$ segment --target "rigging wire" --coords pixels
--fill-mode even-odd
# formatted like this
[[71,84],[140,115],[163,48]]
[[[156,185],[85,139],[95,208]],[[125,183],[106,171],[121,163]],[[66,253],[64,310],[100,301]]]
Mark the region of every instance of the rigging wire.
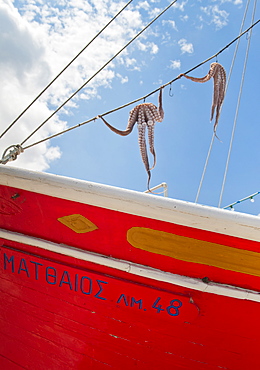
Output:
[[110,21],[97,33],[71,61],[58,73],[56,77],[51,80],[46,86],[35,98],[17,117],[7,128],[0,136],[0,140],[9,130],[23,115],[42,95],[61,75],[87,48],[110,24],[120,15],[123,11],[133,0],[130,0]]
[[178,0],[174,0],[162,11],[139,32],[122,48],[111,58],[96,72],[78,89],[66,100],[43,122],[21,143],[21,146],[27,141],[48,121],[77,94],[80,91],[98,74],[109,64],[125,49],[135,40],[149,27],[163,14]]
[[[146,95],[142,97],[125,104],[114,109],[99,115],[104,116],[113,113],[128,106],[143,100],[152,95],[160,90],[160,89],[172,84],[172,83],[177,81],[180,77],[178,75],[177,77],[156,89]],[[53,135],[31,144],[23,148],[23,150],[24,150],[39,144],[51,139],[68,132],[72,130],[80,127],[91,122],[96,120],[97,116],[93,117],[88,120],[80,123]],[[240,38],[251,29],[258,23],[260,22],[260,19],[252,25],[239,35],[227,45],[215,54],[197,65],[186,72],[183,74],[187,74],[214,58],[225,50]]]
[[205,175],[209,160],[213,145],[215,137],[217,136],[215,134],[214,131],[212,137],[208,152],[205,163],[202,174],[198,189],[197,194],[195,199],[195,203],[197,203],[200,195],[201,190]]
[[[251,40],[251,36],[252,30],[250,30],[249,38],[248,40],[245,58],[243,70],[241,80],[239,93],[236,110],[235,115],[232,132],[230,142],[228,154],[226,164],[225,171],[222,184],[218,206],[219,207],[221,206],[224,189],[229,165],[231,153],[234,137],[236,127],[237,123],[238,113],[240,106],[242,92],[244,81],[246,70],[249,52]],[[258,0],[255,0],[254,5],[254,7],[252,17],[252,23],[253,23],[255,15],[256,7],[256,1]]]
[[[204,166],[203,170],[198,189],[195,200],[195,203],[197,203],[200,195],[201,190],[204,180],[209,160],[212,150],[215,137],[215,133],[213,133],[208,152]],[[240,42],[240,37],[237,41],[236,47],[234,52],[229,73],[227,80],[225,95],[227,91],[229,84],[233,69],[238,50],[238,49]],[[239,32],[241,33],[244,26],[245,21],[248,10],[249,5],[251,0],[248,0],[246,6]],[[222,111],[222,106],[221,109]]]

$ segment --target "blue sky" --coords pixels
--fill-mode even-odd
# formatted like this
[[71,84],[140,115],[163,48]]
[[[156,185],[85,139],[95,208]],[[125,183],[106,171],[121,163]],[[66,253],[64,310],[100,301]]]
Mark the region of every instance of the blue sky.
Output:
[[[71,101],[25,144],[30,144],[146,95],[215,54],[238,35],[247,8],[243,31],[250,26],[255,1],[233,0],[184,1],[178,0],[173,6],[98,75]],[[106,0],[61,0],[57,1],[27,0],[20,1],[2,0],[0,6],[0,75],[1,79],[0,96],[1,114],[0,127],[2,132],[51,80],[127,2]],[[247,34],[241,38],[237,55],[219,121],[218,135],[221,140],[214,140],[198,202],[202,204],[218,206],[235,115],[246,51],[249,41],[250,46],[245,77],[221,207],[260,191],[259,106],[259,61],[260,23],[253,28],[251,36]],[[164,88],[163,105],[165,116],[162,123],[156,123],[155,132],[156,167],[152,170],[151,187],[166,181],[170,197],[194,202],[197,193],[213,132],[213,124],[210,120],[213,85],[212,80],[202,85],[183,78]],[[139,152],[137,126],[127,138],[119,136],[110,131],[99,119],[49,141],[26,150],[12,165],[140,191],[146,191],[147,175]],[[20,143],[61,104],[163,9],[169,4],[169,0],[138,1],[134,0],[98,39],[94,41],[38,101],[23,116],[0,141],[1,153],[10,145]],[[136,103],[106,116],[107,121],[121,130],[125,129],[130,111]],[[235,43],[218,56],[217,61],[229,72],[236,45]],[[247,201],[235,207],[237,211],[260,214],[260,194],[253,203]],[[214,59],[191,72],[192,76],[201,77],[206,75]],[[145,100],[157,105],[158,93]],[[258,6],[255,12],[255,21],[259,19],[260,11]]]

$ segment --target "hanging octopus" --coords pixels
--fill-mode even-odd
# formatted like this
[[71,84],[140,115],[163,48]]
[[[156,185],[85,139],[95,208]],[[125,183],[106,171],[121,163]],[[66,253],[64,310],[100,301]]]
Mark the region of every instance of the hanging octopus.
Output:
[[214,127],[214,132],[216,136],[216,131],[220,114],[220,110],[224,99],[225,94],[226,82],[226,74],[225,70],[221,64],[215,62],[211,64],[210,69],[208,73],[205,77],[199,78],[191,77],[184,74],[180,74],[179,77],[185,76],[184,77],[193,81],[202,83],[207,82],[212,76],[214,80],[214,89],[212,105],[211,110],[211,120],[213,119],[215,111],[215,107],[216,109],[216,113]]
[[[154,147],[154,129],[156,121],[158,122],[162,122],[164,117],[164,112],[162,106],[162,87],[159,92],[158,103],[158,109],[154,104],[150,103],[145,103],[138,105],[130,111],[129,116],[128,122],[126,130],[122,131],[117,129],[108,123],[102,116],[98,116],[112,131],[122,136],[126,136],[131,133],[136,122],[138,125],[138,136],[139,146],[143,163],[147,172],[148,176],[148,181],[147,186],[149,191],[149,187],[151,175],[151,170],[155,167],[156,163],[156,155]],[[148,129],[148,137],[149,147],[150,151],[153,156],[153,165],[154,166],[150,167],[148,157],[146,145],[146,126]]]

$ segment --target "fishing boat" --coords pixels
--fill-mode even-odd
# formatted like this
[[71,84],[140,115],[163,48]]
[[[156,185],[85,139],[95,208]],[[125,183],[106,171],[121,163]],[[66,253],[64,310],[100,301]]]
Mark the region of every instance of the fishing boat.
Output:
[[[189,72],[218,55],[260,21],[260,19],[215,55],[147,95],[134,101],[144,100],[154,92],[159,92],[158,108],[151,103],[143,103],[131,110],[126,130],[122,131],[109,124],[103,117],[111,111],[69,128],[60,134],[99,118],[115,133],[124,136],[129,134],[137,122],[141,154],[148,176],[148,191],[144,192],[129,190],[117,187],[9,166],[8,162],[15,159],[26,149],[57,136],[56,134],[25,147],[24,143],[68,102],[69,98],[20,144],[7,148],[0,162],[0,368],[6,370],[26,369],[33,370],[78,370],[83,369],[148,370],[158,369],[229,370],[260,369],[260,361],[258,353],[260,325],[259,321],[260,303],[260,216],[230,211],[234,204],[224,209],[156,195],[150,187],[151,168],[148,161],[145,142],[145,128],[147,128],[149,145],[155,166],[156,158],[153,145],[154,123],[163,121],[162,91],[166,86],[183,76],[196,82],[205,82],[214,77],[212,116],[216,107],[216,117],[213,136],[214,141],[219,116],[225,93],[226,73],[222,65],[217,62],[212,63],[208,74],[202,78],[187,76]],[[175,2],[169,5],[70,97],[71,98]],[[41,95],[41,93],[3,133],[0,139]],[[167,185],[162,182],[162,187],[167,191]],[[113,21],[114,17],[103,30]]]
[[259,250],[260,244],[260,217],[109,186],[58,176],[2,166],[0,170],[0,218],[1,262],[0,289],[1,293],[0,362],[2,369],[134,369],[235,369],[259,369],[260,363],[258,352],[260,295],[259,290],[260,264]]

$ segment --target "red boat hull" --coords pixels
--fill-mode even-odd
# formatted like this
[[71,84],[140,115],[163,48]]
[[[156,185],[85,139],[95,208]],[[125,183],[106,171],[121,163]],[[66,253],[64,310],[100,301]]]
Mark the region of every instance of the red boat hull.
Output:
[[[135,212],[127,212],[114,206],[103,208],[86,200],[70,199],[66,196],[40,191],[41,185],[34,191],[22,182],[23,173],[19,178],[21,186],[2,180],[1,190],[0,225],[0,321],[0,368],[5,369],[143,369],[228,369],[239,370],[260,368],[260,359],[258,355],[260,301],[258,292],[260,271],[258,261],[259,241],[252,232],[252,238],[245,237],[248,221],[241,229],[237,236],[208,227],[181,223],[177,217],[173,220],[166,217],[160,219]],[[150,208],[157,197],[142,195]],[[180,206],[169,201],[169,208]],[[194,220],[202,216],[198,213]]]
[[260,361],[257,352],[260,327],[259,320],[259,303],[207,293],[195,291],[164,283],[157,284],[148,279],[136,279],[132,281],[123,273],[113,277],[113,271],[104,273],[79,261],[70,260],[62,261],[61,256],[48,252],[38,257],[39,252],[34,248],[29,249],[3,240],[3,245],[9,244],[9,248],[1,247],[1,368],[12,369],[23,367],[27,369],[104,369],[108,368],[119,369],[153,369],[158,368],[191,369],[255,369],[260,367]]

